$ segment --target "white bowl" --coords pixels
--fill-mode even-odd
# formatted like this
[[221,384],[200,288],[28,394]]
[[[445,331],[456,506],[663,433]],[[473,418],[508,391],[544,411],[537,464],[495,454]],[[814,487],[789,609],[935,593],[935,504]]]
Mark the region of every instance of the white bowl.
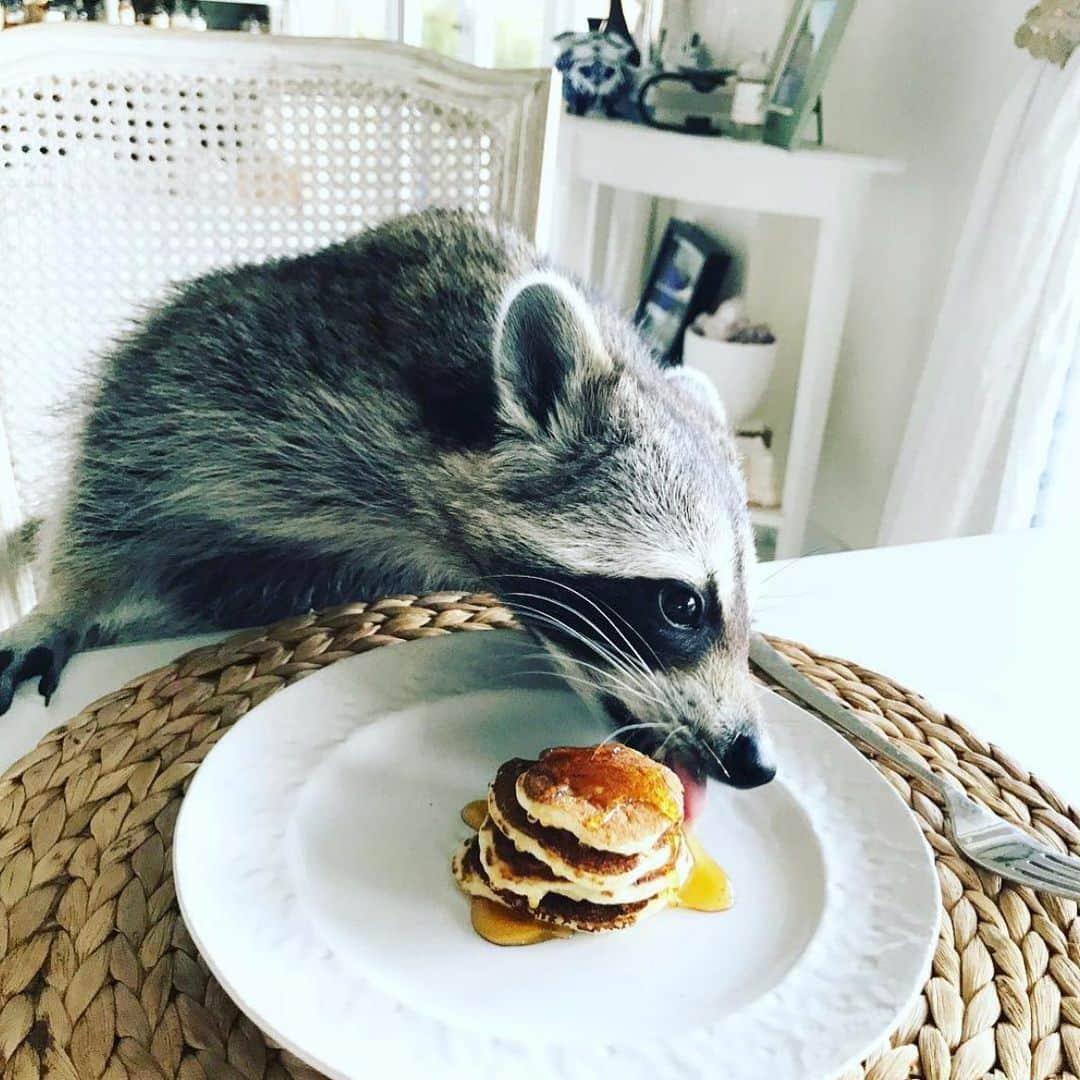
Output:
[[725,406],[730,424],[735,425],[751,417],[763,398],[776,363],[777,347],[775,342],[767,344],[746,344],[713,340],[688,329],[684,335],[683,360],[685,365],[700,371],[707,376],[716,388]]

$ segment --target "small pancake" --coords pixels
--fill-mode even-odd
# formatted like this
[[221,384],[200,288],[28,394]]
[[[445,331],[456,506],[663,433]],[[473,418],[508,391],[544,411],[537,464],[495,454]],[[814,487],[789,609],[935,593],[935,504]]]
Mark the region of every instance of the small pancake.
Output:
[[554,893],[572,900],[605,905],[623,905],[651,899],[660,893],[678,889],[690,871],[690,854],[682,849],[666,865],[616,889],[606,888],[559,877],[548,865],[531,855],[520,851],[492,822],[490,816],[478,832],[479,857],[487,878],[493,887],[524,897],[533,910],[549,895]]
[[470,895],[485,897],[512,909],[530,914],[539,921],[561,926],[586,933],[597,933],[627,928],[646,916],[660,910],[668,904],[669,897],[663,894],[646,901],[629,904],[613,904],[601,905],[583,901],[576,901],[554,894],[548,895],[533,909],[526,899],[511,892],[495,888],[487,877],[480,860],[478,838],[470,837],[458,850],[452,860],[453,873],[463,891]]
[[610,852],[634,856],[650,850],[665,832],[683,821],[683,786],[674,771],[635,750],[617,743],[608,743],[593,747],[559,747],[543,751],[538,761],[519,776],[516,786],[517,799],[527,814],[545,826],[569,831],[583,844]]
[[617,890],[636,881],[644,875],[671,863],[680,842],[680,829],[672,827],[649,850],[639,855],[623,855],[584,845],[571,833],[565,830],[546,827],[530,819],[517,799],[516,786],[518,779],[534,762],[523,759],[511,759],[500,767],[488,792],[488,814],[497,828],[512,841],[516,848],[548,865],[558,877],[606,890]]

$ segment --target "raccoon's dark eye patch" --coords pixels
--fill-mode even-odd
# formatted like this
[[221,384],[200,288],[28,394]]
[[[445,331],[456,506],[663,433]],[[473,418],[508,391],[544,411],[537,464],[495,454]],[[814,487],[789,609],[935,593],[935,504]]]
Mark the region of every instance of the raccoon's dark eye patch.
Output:
[[634,667],[643,662],[649,669],[692,666],[724,637],[723,612],[712,587],[702,594],[695,587],[673,579],[569,575],[546,569],[511,571],[495,577],[497,591],[528,622],[579,659],[594,663],[605,661],[604,652]]

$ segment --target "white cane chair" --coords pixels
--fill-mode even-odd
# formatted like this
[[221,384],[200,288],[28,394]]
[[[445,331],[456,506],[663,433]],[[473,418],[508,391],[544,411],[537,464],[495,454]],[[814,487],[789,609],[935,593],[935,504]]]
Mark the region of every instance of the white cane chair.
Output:
[[0,34],[0,407],[0,628],[33,604],[30,574],[5,562],[2,538],[36,515],[48,515],[66,470],[79,398],[101,349],[172,283],[214,267],[312,250],[393,215],[432,205],[464,206],[511,221],[530,235],[535,228],[549,78],[547,71],[482,70],[414,48],[381,42],[272,38],[89,26],[43,25]]

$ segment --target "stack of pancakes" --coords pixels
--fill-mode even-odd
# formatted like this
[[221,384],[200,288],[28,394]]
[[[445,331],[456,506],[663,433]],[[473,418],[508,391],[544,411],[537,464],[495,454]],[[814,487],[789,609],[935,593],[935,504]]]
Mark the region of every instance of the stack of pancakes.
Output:
[[563,747],[545,751],[538,761],[513,759],[502,765],[488,791],[487,814],[476,836],[469,838],[453,857],[453,873],[465,893],[481,896],[551,924],[589,933],[624,928],[671,903],[692,865],[682,837],[683,791],[680,780],[670,769],[623,745],[606,744],[595,747]]

